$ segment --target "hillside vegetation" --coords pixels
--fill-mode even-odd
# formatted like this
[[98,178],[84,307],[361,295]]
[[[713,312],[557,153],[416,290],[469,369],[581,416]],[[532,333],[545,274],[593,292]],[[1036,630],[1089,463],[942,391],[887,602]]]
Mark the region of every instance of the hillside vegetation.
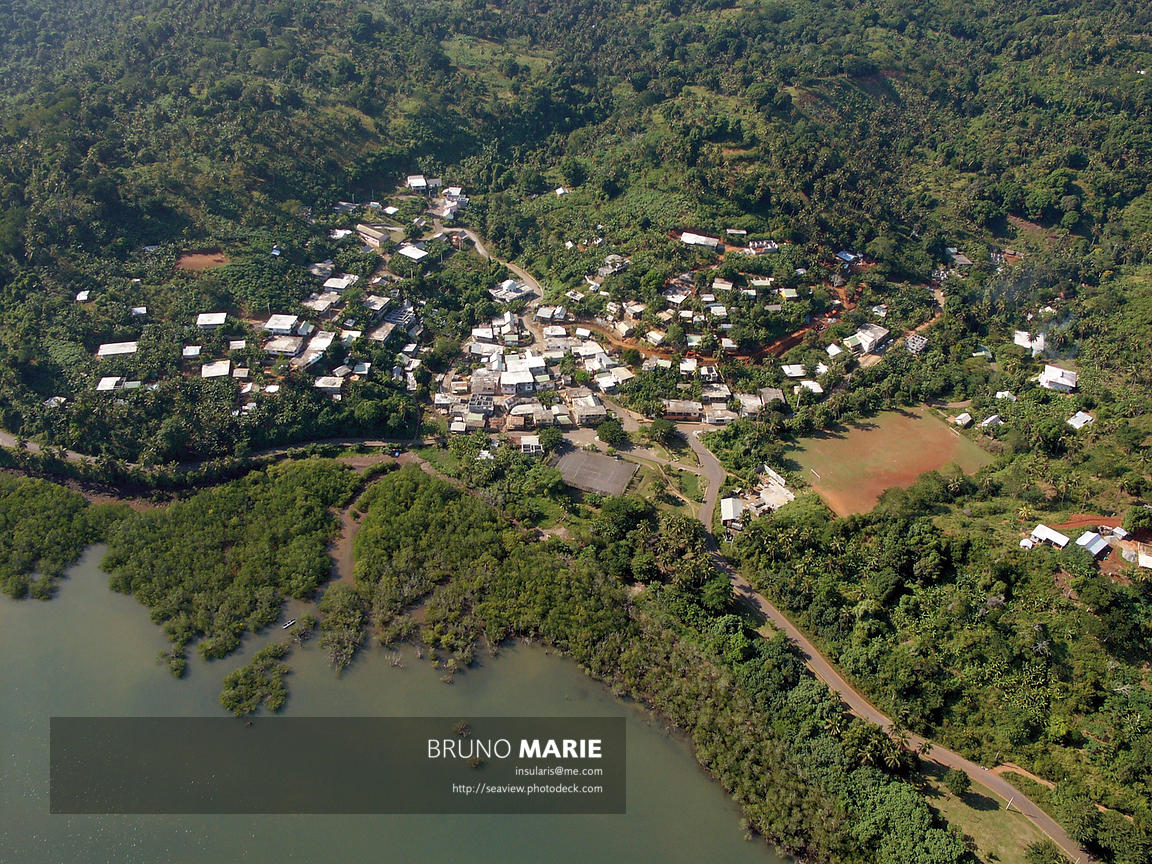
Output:
[[[1073,277],[1093,281],[1152,252],[1149,191],[1152,169],[1152,83],[1139,71],[1152,64],[1148,9],[1140,3],[979,3],[639,2],[393,2],[378,5],[290,4],[34,0],[0,7],[0,422],[10,430],[111,456],[161,461],[221,455],[352,429],[398,435],[411,429],[411,404],[385,382],[366,384],[338,408],[292,376],[279,396],[243,416],[229,416],[234,397],[225,382],[182,377],[175,359],[192,315],[219,307],[252,319],[291,309],[307,291],[304,264],[343,253],[344,269],[368,266],[307,221],[342,198],[384,197],[407,171],[439,172],[470,188],[469,220],[500,250],[526,260],[558,286],[573,287],[604,253],[577,242],[601,233],[636,259],[621,288],[639,288],[647,272],[661,279],[692,261],[665,236],[670,229],[733,227],[795,243],[802,250],[853,248],[877,260],[880,281],[923,280],[947,244],[963,244],[981,273],[989,246],[1044,237],[1044,252],[1074,261]],[[97,343],[137,338],[141,362],[130,373],[160,384],[114,401],[92,392],[97,378],[122,367],[92,358]],[[225,249],[228,265],[195,273],[173,269],[179,253]],[[563,182],[575,191],[564,198],[540,194]],[[142,304],[150,310],[142,323],[128,311]],[[51,395],[70,399],[63,407],[45,408]],[[94,302],[72,302],[85,289]]]

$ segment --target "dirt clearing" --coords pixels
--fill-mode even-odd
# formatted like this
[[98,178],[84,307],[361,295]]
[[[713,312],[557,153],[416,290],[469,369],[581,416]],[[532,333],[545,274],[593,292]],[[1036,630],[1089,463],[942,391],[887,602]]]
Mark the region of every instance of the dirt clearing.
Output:
[[223,252],[215,251],[213,252],[191,252],[181,255],[176,264],[177,269],[192,272],[197,272],[224,266],[230,262]]
[[869,512],[885,490],[895,487],[906,488],[924,473],[955,463],[968,474],[992,462],[992,457],[975,443],[922,407],[904,410],[885,412],[863,423],[852,425],[841,431],[801,439],[798,447],[787,455],[799,466],[805,479],[839,516]]

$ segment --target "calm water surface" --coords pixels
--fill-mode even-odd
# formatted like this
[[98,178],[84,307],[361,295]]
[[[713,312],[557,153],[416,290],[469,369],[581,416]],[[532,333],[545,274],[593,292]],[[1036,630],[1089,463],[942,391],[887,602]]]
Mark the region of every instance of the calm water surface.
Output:
[[154,659],[166,640],[136,600],[109,591],[98,563],[103,548],[89,549],[51,602],[0,600],[0,862],[284,862],[499,862],[503,864],[550,862],[719,862],[781,864],[761,843],[744,841],[736,807],[699,768],[684,743],[666,735],[642,709],[618,701],[571,662],[533,648],[515,647],[444,684],[430,664],[405,655],[403,668],[394,668],[383,650],[370,650],[339,678],[332,673],[322,650],[313,644],[292,653],[288,714],[316,716],[626,715],[628,719],[628,815],[605,816],[53,816],[48,813],[48,730],[50,715],[219,716],[218,695],[224,674],[245,662],[264,640],[250,641],[239,654],[209,665],[193,655],[186,679],[176,680]]

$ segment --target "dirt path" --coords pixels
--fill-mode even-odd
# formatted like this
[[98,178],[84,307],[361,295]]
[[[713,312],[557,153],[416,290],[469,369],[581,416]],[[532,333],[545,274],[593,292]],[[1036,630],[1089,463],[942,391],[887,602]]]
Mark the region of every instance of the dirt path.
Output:
[[340,513],[340,534],[329,546],[329,554],[333,562],[330,582],[341,582],[349,584],[353,582],[355,559],[353,548],[355,537],[359,530],[361,524],[354,511],[354,507],[360,496],[357,497],[353,504]]
[[1102,525],[1113,527],[1118,527],[1122,521],[1119,517],[1112,517],[1093,514],[1079,514],[1068,521],[1050,526],[1057,530],[1071,530],[1081,528],[1095,528]]
[[1006,773],[1013,773],[1024,776],[1049,789],[1054,789],[1056,785],[1052,782],[1044,779],[1021,767],[1012,763],[1004,763],[990,769],[990,773],[1000,777]]

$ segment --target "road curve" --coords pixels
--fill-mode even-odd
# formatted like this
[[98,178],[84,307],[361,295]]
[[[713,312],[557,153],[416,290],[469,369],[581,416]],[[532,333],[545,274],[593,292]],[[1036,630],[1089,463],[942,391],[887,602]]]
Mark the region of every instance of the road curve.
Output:
[[[711,530],[712,516],[719,491],[726,473],[717,459],[696,437],[700,427],[679,423],[709,480],[708,491],[699,513],[710,538],[715,565],[729,576],[735,595],[754,609],[778,630],[783,631],[797,647],[808,669],[840,697],[854,715],[880,726],[890,734],[894,731],[894,722],[854,688],[801,630],[781,611],[756,590],[720,553]],[[973,781],[999,796],[1022,814],[1074,861],[1084,863],[1094,859],[1075,842],[1061,826],[1028,797],[1002,777],[948,749],[933,743],[927,758],[945,767],[963,771]],[[926,739],[909,733],[907,742],[911,748],[919,750]]]
[[727,478],[727,473],[715,456],[699,440],[698,433],[708,427],[698,427],[688,424],[680,424],[680,428],[687,440],[689,445],[700,461],[701,467],[708,482],[704,498],[698,512],[698,517],[703,524],[714,549],[716,544],[712,532],[714,513],[720,490]]

